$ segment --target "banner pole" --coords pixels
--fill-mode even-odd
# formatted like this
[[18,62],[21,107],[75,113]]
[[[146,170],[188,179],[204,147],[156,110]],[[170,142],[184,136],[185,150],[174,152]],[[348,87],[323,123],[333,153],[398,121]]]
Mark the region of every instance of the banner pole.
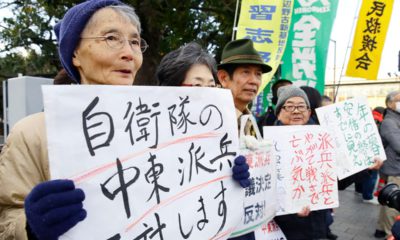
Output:
[[237,30],[237,17],[238,13],[239,5],[240,0],[237,0],[236,3],[236,7],[234,19],[234,24],[232,33],[232,37],[231,40],[233,41],[235,37],[235,34]]
[[351,36],[355,34],[354,31],[356,22],[359,17],[360,5],[360,0],[358,0],[357,7],[355,11],[355,16],[353,21],[352,26],[350,33],[349,39],[348,41],[346,50],[339,78],[338,83],[336,88],[335,93],[333,100],[334,104],[336,101],[336,100],[338,92],[342,77],[343,77],[343,73],[346,62],[349,49],[350,49],[353,47],[349,44],[353,41],[354,35],[352,39]]

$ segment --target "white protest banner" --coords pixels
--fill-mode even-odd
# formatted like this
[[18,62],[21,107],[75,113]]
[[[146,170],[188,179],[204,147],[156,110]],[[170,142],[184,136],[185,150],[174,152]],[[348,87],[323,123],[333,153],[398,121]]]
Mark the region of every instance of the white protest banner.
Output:
[[238,138],[236,117],[231,94],[229,90],[206,88],[164,87],[100,86],[44,86],[43,90],[51,174],[53,179],[62,178],[72,179],[78,187],[83,189],[86,195],[84,206],[88,213],[87,217],[59,239],[137,239],[227,239],[241,219],[243,213],[237,209],[243,207],[244,191],[232,178],[232,166],[238,147]]
[[[262,225],[270,221],[275,216],[277,203],[276,200],[276,164],[271,147],[271,141],[262,138],[253,115],[245,115],[241,117],[241,127],[239,133],[240,147],[239,154],[245,156],[249,167],[251,185],[245,189],[245,199],[243,211],[243,219],[232,234],[231,237],[236,237],[254,231]],[[244,132],[244,127],[249,119],[252,124],[257,138],[253,136],[246,136]]]
[[383,160],[386,160],[386,157],[382,142],[366,98],[364,97],[358,97],[346,101],[326,106],[316,109],[316,112],[320,121],[320,125],[332,130],[334,133],[336,144],[338,148],[337,159],[338,171],[337,169],[338,178],[342,179],[354,174],[370,166],[374,163],[374,157],[378,157]]
[[309,206],[311,210],[325,209],[338,207],[338,192],[336,170],[336,160],[334,139],[330,132],[319,126],[314,125],[296,126],[282,126],[264,127],[264,137],[268,137],[272,139],[277,163],[277,188],[278,206],[277,215],[281,215],[299,212],[303,207]]
[[254,233],[255,233],[255,239],[258,240],[286,240],[286,238],[284,234],[275,221],[271,220],[271,221],[262,225],[261,228],[256,229]]

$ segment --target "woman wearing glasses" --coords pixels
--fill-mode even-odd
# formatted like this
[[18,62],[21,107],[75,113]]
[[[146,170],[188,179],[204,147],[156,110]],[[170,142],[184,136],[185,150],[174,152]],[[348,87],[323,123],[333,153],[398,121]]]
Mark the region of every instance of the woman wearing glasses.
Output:
[[275,110],[277,117],[278,121],[277,121],[276,125],[304,125],[308,123],[311,113],[309,100],[303,90],[293,85],[288,86],[284,86],[278,90],[278,99]]
[[[81,204],[85,196],[82,190],[76,189],[73,182],[69,180],[49,180],[50,178],[44,118],[44,113],[38,113],[25,118],[15,125],[9,136],[0,156],[0,239],[41,239],[52,240],[56,239],[86,217],[86,212]],[[90,0],[75,6],[67,11],[63,19],[54,28],[57,38],[61,63],[69,75],[77,84],[133,85],[136,74],[142,64],[143,58],[142,53],[147,49],[147,44],[140,36],[141,28],[139,19],[133,8],[117,0]]]
[[[194,42],[191,42],[165,55],[156,71],[156,77],[160,86],[175,86],[198,87],[215,87],[219,84],[216,83],[217,75],[216,60],[208,53],[202,49],[200,45]],[[244,156],[238,155],[234,161],[233,174],[233,178],[244,188],[250,186],[249,173],[249,167]]]
[[[310,211],[309,207],[304,207],[299,213],[279,216],[273,218],[280,227],[288,240],[294,239],[299,240],[308,240],[326,238],[326,214],[325,210],[315,211]],[[293,85],[281,87],[278,91],[278,99],[275,110],[277,118],[276,125],[280,126],[287,125],[300,125],[315,124],[315,122],[310,119],[311,114],[310,103],[306,94],[303,90]]]
[[[159,85],[164,86],[209,87],[216,87],[217,72],[216,61],[209,53],[202,49],[200,45],[194,42],[191,42],[165,55],[159,65],[156,72],[156,77],[159,82]],[[234,161],[233,174],[233,178],[244,188],[250,185],[248,168],[249,170],[249,167],[244,156],[238,155]],[[254,233],[250,233],[242,236],[229,239],[236,240],[254,240]]]

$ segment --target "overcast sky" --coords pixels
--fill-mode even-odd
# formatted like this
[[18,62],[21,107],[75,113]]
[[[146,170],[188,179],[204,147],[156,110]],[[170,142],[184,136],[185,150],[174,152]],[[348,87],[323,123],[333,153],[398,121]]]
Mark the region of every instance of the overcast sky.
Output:
[[[331,36],[331,39],[336,40],[336,70],[336,81],[338,81],[342,67],[346,57],[346,62],[343,73],[344,75],[347,65],[347,61],[351,51],[352,50],[347,47],[352,45],[354,32],[356,27],[356,23],[355,19],[358,15],[358,11],[362,1],[360,0],[339,0],[339,4],[337,13]],[[389,28],[387,34],[383,52],[381,58],[381,62],[378,75],[378,79],[388,78],[388,72],[396,72],[399,76],[400,74],[397,67],[398,65],[398,56],[400,48],[400,0],[394,0],[394,3]],[[333,43],[331,40],[327,62],[325,80],[328,82],[333,79],[333,66],[334,50]],[[341,81],[351,80],[355,80],[357,79],[344,77]],[[346,55],[346,50],[348,49],[347,56]],[[354,30],[352,28],[354,22]]]
[[[339,4],[337,14],[330,39],[336,40],[336,82],[339,79],[345,57],[347,61],[350,53],[348,46],[351,46],[353,38],[353,33],[357,24],[354,20],[358,14],[358,9],[361,4],[361,0],[339,0]],[[400,0],[394,0],[394,5],[391,17],[391,20],[384,48],[382,55],[378,79],[388,78],[388,72],[395,72],[400,76],[397,66],[398,66],[398,56],[400,48]],[[333,80],[333,57],[334,59],[333,53],[334,51],[333,42],[330,43],[326,69],[326,81],[329,82]],[[0,10],[0,18],[12,15],[11,11],[4,10]],[[346,76],[341,80],[346,82]],[[346,69],[347,62],[343,67]],[[342,74],[346,74],[344,70]],[[348,48],[347,57],[346,53]],[[352,28],[354,24],[354,30]],[[0,48],[2,47],[0,43]]]

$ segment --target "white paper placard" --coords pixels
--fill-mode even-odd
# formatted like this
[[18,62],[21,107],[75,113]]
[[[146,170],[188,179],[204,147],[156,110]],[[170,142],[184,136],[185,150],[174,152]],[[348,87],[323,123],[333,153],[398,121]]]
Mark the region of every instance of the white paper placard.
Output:
[[277,190],[278,204],[277,215],[281,215],[295,213],[299,212],[303,207],[309,206],[311,210],[316,210],[339,207],[336,169],[336,149],[333,138],[330,132],[320,126],[312,125],[302,125],[300,126],[280,126],[264,127],[264,136],[272,139],[277,163]]
[[73,179],[77,187],[84,189],[86,196],[84,207],[88,213],[87,217],[59,239],[160,239],[207,239],[227,239],[241,219],[242,213],[236,209],[243,206],[244,190],[232,178],[232,166],[235,155],[238,150],[238,138],[236,117],[231,94],[229,90],[206,88],[164,87],[100,86],[44,86],[43,91],[48,139],[49,157],[52,178]]
[[255,230],[255,239],[258,240],[286,240],[286,238],[284,234],[280,228],[276,223],[276,222],[272,220],[269,222],[264,224],[259,228]]
[[378,157],[382,160],[386,160],[386,157],[382,142],[366,98],[364,97],[357,97],[346,101],[326,106],[316,109],[316,112],[320,121],[320,125],[332,130],[334,134],[336,143],[338,148],[337,158],[338,172],[338,178],[342,179],[354,174],[370,166],[374,163],[374,157]]
[[[243,235],[256,230],[266,223],[273,219],[276,213],[277,200],[276,195],[276,166],[275,157],[271,148],[271,140],[258,140],[251,136],[246,136],[245,139],[240,139],[242,144],[239,153],[245,156],[249,167],[251,185],[245,189],[245,196],[242,220],[230,237],[235,237]],[[246,147],[246,143],[250,141],[252,142],[247,144],[253,146],[253,148]]]

